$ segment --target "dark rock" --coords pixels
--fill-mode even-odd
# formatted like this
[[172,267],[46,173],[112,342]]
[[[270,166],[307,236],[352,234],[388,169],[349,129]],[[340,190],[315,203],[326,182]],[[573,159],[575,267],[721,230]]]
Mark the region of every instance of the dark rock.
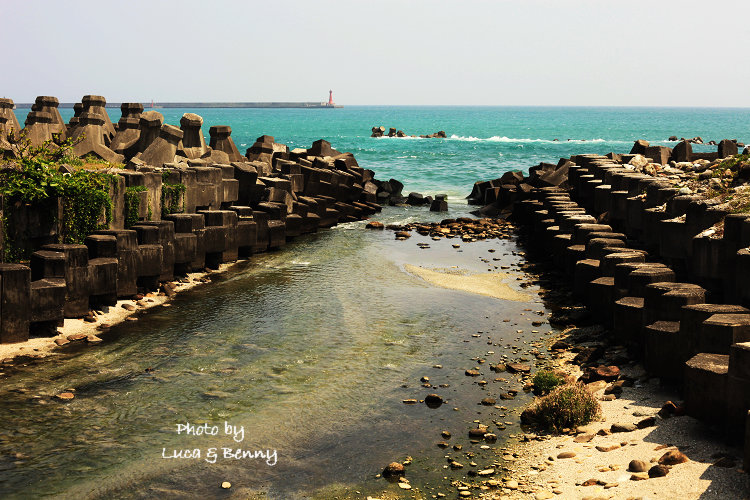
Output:
[[508,372],[513,373],[523,373],[525,374],[530,373],[530,366],[520,363],[510,363],[506,365]]
[[436,394],[428,394],[424,400],[426,405],[431,408],[436,408],[441,406],[444,402],[442,397]]
[[652,416],[648,417],[641,420],[636,424],[637,428],[641,429],[653,426],[657,425],[656,424],[656,418]]
[[384,477],[388,477],[401,476],[405,474],[405,470],[404,466],[400,463],[396,462],[392,462],[385,467],[382,474]]
[[651,144],[645,140],[637,140],[631,149],[630,154],[638,154],[645,155],[646,149]]
[[491,406],[496,404],[496,400],[494,398],[490,397],[485,397],[487,398],[482,399],[481,404],[487,406]]
[[648,470],[648,475],[652,478],[661,477],[665,477],[669,472],[669,467],[662,465],[655,465]]
[[689,459],[683,453],[678,450],[672,450],[667,452],[659,458],[658,463],[662,465],[675,465],[687,462]]

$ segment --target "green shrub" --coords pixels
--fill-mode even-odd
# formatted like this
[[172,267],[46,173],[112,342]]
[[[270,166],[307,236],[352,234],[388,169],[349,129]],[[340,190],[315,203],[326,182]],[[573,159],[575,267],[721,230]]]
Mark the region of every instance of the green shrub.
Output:
[[566,428],[572,428],[590,423],[602,413],[599,403],[582,383],[560,385],[549,394],[540,398],[529,408],[522,413],[522,423],[531,424],[548,431],[559,432]]
[[534,386],[534,394],[539,395],[546,395],[558,386],[565,382],[562,377],[551,371],[538,371],[534,377],[532,382]]
[[[112,217],[112,204],[109,194],[113,176],[106,173],[79,170],[69,173],[60,171],[60,165],[78,160],[71,152],[75,141],[67,140],[57,144],[50,140],[37,147],[33,147],[23,132],[10,143],[12,148],[0,150],[0,158],[7,158],[6,162],[0,159],[0,193],[3,197],[3,205],[5,240],[5,257],[9,262],[29,259],[31,248],[22,241],[14,241],[13,235],[24,229],[11,227],[14,223],[9,212],[24,205],[34,206],[47,212],[49,221],[60,222],[58,240],[64,243],[83,243],[86,236],[95,230],[108,228]],[[62,205],[61,217],[58,221],[58,199]]]

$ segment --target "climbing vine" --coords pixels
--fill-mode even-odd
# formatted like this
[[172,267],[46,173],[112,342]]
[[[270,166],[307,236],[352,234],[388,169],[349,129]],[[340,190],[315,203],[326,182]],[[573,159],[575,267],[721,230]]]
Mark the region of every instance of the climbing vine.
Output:
[[114,176],[105,173],[80,170],[70,172],[61,169],[61,165],[75,163],[72,148],[75,142],[67,140],[58,145],[49,140],[37,147],[32,146],[24,134],[12,141],[10,149],[0,150],[0,157],[7,158],[0,167],[0,192],[3,202],[4,259],[11,261],[27,260],[33,250],[26,241],[15,241],[22,231],[27,231],[22,220],[18,225],[10,213],[20,213],[23,207],[33,209],[40,217],[41,223],[48,223],[52,229],[59,222],[58,241],[66,243],[82,243],[87,235],[99,229],[107,228],[111,222],[112,204],[109,193]]
[[164,172],[162,176],[161,207],[162,205],[162,217],[171,214],[184,212],[185,208],[183,195],[186,190],[186,186],[181,183],[171,183],[167,182],[169,178],[169,172]]
[[[139,219],[140,199],[139,193],[147,190],[146,186],[130,186],[125,189],[124,197],[125,209],[125,227],[129,228],[138,223]],[[149,221],[150,219],[150,205],[149,207]]]

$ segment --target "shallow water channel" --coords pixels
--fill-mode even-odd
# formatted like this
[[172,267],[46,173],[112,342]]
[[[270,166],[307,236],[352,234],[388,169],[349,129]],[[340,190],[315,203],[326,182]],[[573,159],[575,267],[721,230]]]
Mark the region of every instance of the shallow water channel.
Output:
[[[168,308],[156,308],[140,316],[140,320],[113,327],[102,344],[9,370],[0,380],[0,498],[246,498],[260,492],[267,498],[329,498],[334,495],[359,497],[369,492],[399,491],[397,486],[375,477],[388,462],[414,456],[408,475],[413,487],[428,492],[441,491],[444,476],[459,478],[467,472],[444,470],[446,450],[437,449],[441,429],[451,431],[454,443],[498,459],[468,442],[467,432],[475,419],[509,421],[493,448],[501,447],[504,436],[518,431],[516,408],[529,399],[522,391],[516,399],[497,402],[508,410],[477,406],[482,397],[521,387],[516,375],[491,373],[488,364],[520,358],[550,327],[531,327],[546,312],[534,286],[520,289],[516,242],[510,240],[463,243],[456,239],[437,241],[416,234],[406,242],[395,241],[392,231],[364,230],[364,222],[347,224],[302,238],[280,251],[252,257],[205,285],[179,295]],[[403,270],[406,265],[484,273],[509,266],[505,280],[513,289],[528,294],[528,301],[509,301],[434,286]],[[388,208],[377,218],[384,222],[438,220],[445,216],[420,209]],[[434,391],[447,400],[440,408],[402,404],[402,399],[421,399]],[[178,423],[217,428],[217,435],[177,434]],[[476,357],[487,358],[480,371],[489,384],[483,387],[463,371],[477,366]],[[67,389],[75,389],[76,398],[65,404],[51,397]],[[253,456],[233,458],[238,449],[253,452]],[[433,388],[422,387],[421,376],[428,376]],[[243,435],[226,435],[227,423]],[[222,481],[232,482],[229,491],[218,488]],[[430,243],[429,249],[419,249],[417,242]],[[176,454],[192,458],[167,458]],[[508,381],[494,381],[499,374]]]

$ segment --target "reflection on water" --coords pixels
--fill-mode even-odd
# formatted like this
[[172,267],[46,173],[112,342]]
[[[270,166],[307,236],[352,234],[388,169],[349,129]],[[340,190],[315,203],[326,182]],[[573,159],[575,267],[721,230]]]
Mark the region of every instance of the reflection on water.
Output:
[[[486,341],[469,336],[477,331],[490,332],[503,344],[518,338],[513,323],[501,323],[529,306],[434,287],[402,271],[403,264],[445,266],[461,261],[469,271],[487,271],[487,264],[478,260],[491,245],[505,265],[518,262],[512,242],[495,241],[466,245],[458,253],[447,241],[433,242],[431,250],[420,250],[411,242],[394,242],[392,232],[367,231],[357,222],[299,240],[280,252],[257,256],[210,284],[177,297],[170,308],[149,311],[137,322],[114,327],[101,345],[54,360],[23,366],[3,380],[0,399],[0,497],[27,498],[46,494],[68,498],[210,497],[264,491],[272,498],[298,498],[326,485],[354,484],[362,491],[384,486],[372,480],[385,463],[425,450],[438,457],[433,450],[441,425],[462,433],[475,416],[476,398],[465,395],[463,371],[487,348]],[[419,378],[427,373],[435,384],[450,384],[440,390],[447,403],[436,409],[400,403],[403,398],[422,398],[435,389],[421,388]],[[271,468],[262,457],[229,458],[221,449],[277,452],[278,463]],[[177,434],[177,424],[218,426],[217,436]],[[414,467],[431,480],[443,475],[442,469],[416,459]],[[66,404],[51,399],[51,395],[73,388],[77,397]],[[240,442],[225,434],[225,424],[244,429]],[[386,211],[383,220],[406,219],[402,209]],[[427,211],[412,211],[410,218],[427,218]],[[232,491],[217,488],[221,481],[231,481]],[[196,458],[165,458],[190,454]],[[212,447],[218,455],[207,456]]]

